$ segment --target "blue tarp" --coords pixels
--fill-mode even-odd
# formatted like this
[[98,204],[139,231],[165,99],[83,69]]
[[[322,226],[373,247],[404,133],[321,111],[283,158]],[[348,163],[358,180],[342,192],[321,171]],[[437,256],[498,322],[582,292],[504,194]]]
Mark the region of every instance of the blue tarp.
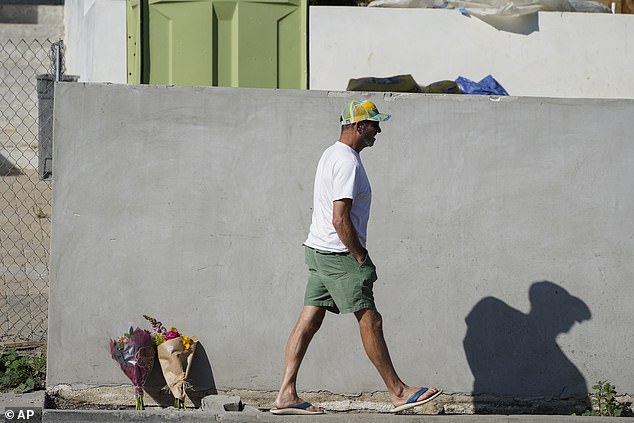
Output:
[[506,91],[491,75],[488,75],[478,82],[473,81],[467,78],[460,76],[455,80],[461,91],[465,94],[494,95],[505,96],[509,95]]

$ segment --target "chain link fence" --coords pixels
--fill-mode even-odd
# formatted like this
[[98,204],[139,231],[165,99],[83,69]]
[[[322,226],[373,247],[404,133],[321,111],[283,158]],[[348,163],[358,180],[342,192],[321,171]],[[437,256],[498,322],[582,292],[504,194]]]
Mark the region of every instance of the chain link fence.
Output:
[[61,51],[62,42],[54,43],[49,40],[2,40],[0,44],[0,344],[4,345],[32,341],[44,341],[47,336],[48,297],[51,197],[51,180],[41,180],[38,174],[38,111],[37,75],[44,74],[59,75],[63,70],[52,57]]

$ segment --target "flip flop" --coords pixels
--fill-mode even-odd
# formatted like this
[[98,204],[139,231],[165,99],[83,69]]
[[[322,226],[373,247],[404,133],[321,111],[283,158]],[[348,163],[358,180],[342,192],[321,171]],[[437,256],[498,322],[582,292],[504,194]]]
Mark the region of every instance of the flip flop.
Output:
[[439,389],[436,393],[425,399],[420,401],[416,400],[430,388],[423,387],[411,396],[406,403],[400,406],[394,408],[389,412],[395,413],[409,409],[413,408],[431,401],[437,397],[442,393],[442,389]]
[[289,407],[283,408],[276,408],[270,409],[270,413],[278,415],[306,415],[325,414],[324,410],[314,411],[310,411],[306,409],[313,405],[307,401],[302,403],[296,404]]

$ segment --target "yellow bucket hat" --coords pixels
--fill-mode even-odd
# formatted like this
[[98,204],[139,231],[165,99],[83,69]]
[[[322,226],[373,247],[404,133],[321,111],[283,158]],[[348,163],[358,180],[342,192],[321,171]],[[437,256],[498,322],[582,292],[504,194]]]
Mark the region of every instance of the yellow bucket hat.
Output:
[[390,119],[392,115],[379,113],[378,109],[374,103],[368,100],[362,102],[357,100],[352,100],[343,110],[340,119],[341,125],[347,125],[366,120],[383,122]]

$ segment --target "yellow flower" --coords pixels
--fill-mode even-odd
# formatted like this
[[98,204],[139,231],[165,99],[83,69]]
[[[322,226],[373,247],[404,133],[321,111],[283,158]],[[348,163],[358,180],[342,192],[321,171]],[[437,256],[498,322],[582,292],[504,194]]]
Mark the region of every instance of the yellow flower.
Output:
[[192,340],[191,342],[191,338],[185,335],[181,335],[182,340],[185,350],[189,350],[191,346]]

